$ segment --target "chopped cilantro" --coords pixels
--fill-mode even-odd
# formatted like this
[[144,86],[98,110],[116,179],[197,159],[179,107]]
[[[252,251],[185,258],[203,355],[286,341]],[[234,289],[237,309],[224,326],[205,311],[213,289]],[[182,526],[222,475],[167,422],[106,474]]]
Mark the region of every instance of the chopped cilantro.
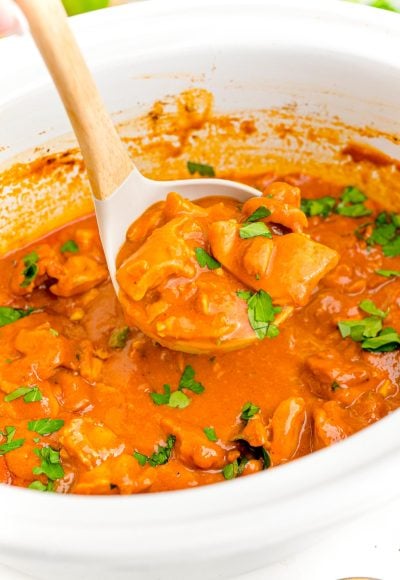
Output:
[[382,328],[382,319],[386,317],[387,313],[377,308],[373,302],[369,300],[365,300],[360,303],[359,307],[368,313],[374,315],[358,320],[339,321],[338,326],[343,339],[349,337],[355,341],[360,342],[363,349],[375,352],[388,352],[400,348],[400,337],[396,330],[390,327]]
[[261,206],[255,210],[246,220],[246,223],[252,223],[268,217],[271,215],[271,211],[267,208],[265,206]]
[[269,468],[271,465],[271,459],[269,454],[267,450],[263,447],[261,447],[261,453],[263,461],[263,468],[264,470]]
[[272,323],[274,320],[277,313],[281,312],[281,307],[273,307],[271,296],[263,290],[254,293],[250,291],[238,291],[237,294],[240,298],[247,301],[248,309],[248,318],[251,326],[255,332],[256,336],[261,340],[267,337],[272,338],[276,337],[279,333],[278,328]]
[[263,222],[255,222],[253,223],[248,223],[241,226],[239,230],[239,234],[240,238],[245,239],[257,237],[262,236],[260,237],[272,238],[272,234],[270,230],[267,225]]
[[24,279],[20,285],[22,287],[28,287],[33,281],[36,277],[38,273],[38,268],[37,263],[39,259],[38,253],[34,251],[24,257],[23,260],[25,267],[22,273],[24,277]]
[[166,464],[169,461],[176,439],[175,435],[168,435],[166,442],[166,445],[158,445],[157,451],[154,452],[151,456],[147,456],[140,453],[136,451],[133,455],[137,460],[142,467],[148,462],[150,466],[155,467]]
[[234,460],[233,462],[228,464],[223,468],[222,473],[226,480],[234,479],[242,474],[245,467],[248,462],[248,458],[242,457],[238,460]]
[[25,439],[17,439],[12,441],[11,441],[0,445],[0,456],[19,448],[24,444]]
[[64,476],[64,472],[63,468],[61,464],[60,456],[60,452],[56,450],[51,447],[41,447],[43,448],[33,450],[39,458],[41,462],[39,466],[34,467],[32,471],[34,475],[40,475],[42,474],[47,476],[49,480],[54,480],[62,478]]
[[163,386],[164,393],[151,392],[150,395],[154,403],[158,405],[167,405],[174,408],[180,408],[182,409],[186,407],[190,404],[191,400],[186,394],[182,392],[182,389],[186,389],[191,391],[196,394],[201,394],[205,389],[203,385],[194,379],[195,373],[194,369],[189,364],[185,368],[179,381],[178,390],[171,393],[171,387],[167,384]]
[[199,382],[194,379],[195,375],[195,371],[191,365],[187,365],[184,370],[181,377],[179,384],[179,388],[180,390],[184,388],[192,391],[197,394],[201,394],[205,389],[203,385]]
[[[383,254],[387,257],[394,257],[400,255],[400,216],[397,214],[386,212],[382,212],[376,217],[375,222],[363,224],[355,232],[357,237],[364,240],[368,246],[379,245],[382,247]],[[366,238],[363,234],[367,227],[373,225],[372,233]]]
[[52,336],[57,337],[59,336],[59,332],[55,329],[54,328],[50,328],[49,331]]
[[398,270],[392,270],[378,269],[380,270],[376,270],[375,273],[384,277],[399,277],[400,275],[400,271]]
[[34,310],[33,308],[29,308],[25,310],[23,309],[17,309],[10,307],[0,306],[0,327],[10,324],[18,320],[31,314]]
[[340,385],[337,381],[333,381],[331,386],[331,390],[334,392],[342,387]]
[[303,198],[301,201],[301,210],[309,217],[317,216],[328,217],[333,211],[336,202],[335,198],[329,196],[325,196],[320,198],[314,199],[307,199]]
[[203,430],[208,440],[212,442],[216,442],[218,439],[216,432],[214,427],[205,427]]
[[365,206],[364,203],[367,198],[359,189],[353,186],[348,186],[343,191],[341,197],[341,201],[337,204],[336,211],[339,214],[348,217],[356,218],[370,215],[373,212]]
[[381,318],[385,318],[387,316],[388,312],[384,312],[384,311],[376,307],[372,300],[364,300],[359,304],[359,308],[365,312],[374,316],[377,316]]
[[177,390],[171,394],[168,402],[168,406],[174,408],[178,408],[182,409],[187,407],[190,403],[190,399],[186,394],[179,390]]
[[60,419],[43,418],[38,420],[28,421],[28,429],[41,435],[47,435],[57,431],[62,428],[64,424],[64,420]]
[[209,165],[190,161],[188,161],[187,164],[187,168],[190,174],[192,175],[196,173],[197,173],[201,176],[206,177],[214,177],[215,175],[215,171],[213,167]]
[[16,428],[13,426],[6,426],[4,432],[0,432],[0,435],[5,438],[6,438],[6,442],[0,445],[0,456],[19,448],[25,443],[25,439],[15,439],[14,441],[14,436],[16,432]]
[[128,326],[125,326],[120,328],[115,328],[112,332],[109,338],[108,345],[111,348],[119,349],[125,347],[128,339],[130,330]]
[[171,394],[171,389],[170,385],[166,384],[164,385],[163,386],[163,391],[165,392],[161,393],[151,392],[150,395],[153,401],[156,405],[167,405],[169,402]]
[[4,401],[9,402],[22,397],[26,403],[36,402],[42,400],[42,394],[37,385],[30,386],[22,386],[14,390],[4,397]]
[[36,480],[27,486],[30,490],[31,489],[44,492],[49,492],[54,491],[54,482],[52,481],[48,481],[47,484],[43,484],[40,480]]
[[79,251],[79,247],[75,241],[74,240],[70,240],[66,242],[60,247],[60,252],[63,253],[68,252],[75,253]]
[[133,455],[140,465],[143,466],[146,464],[148,458],[147,457],[147,456],[135,451],[133,454]]
[[395,257],[400,255],[400,236],[397,236],[395,239],[385,244],[382,248],[383,250],[383,254],[387,257]]
[[362,346],[363,349],[375,352],[390,352],[396,350],[400,348],[400,337],[398,333],[392,327],[387,327],[380,332],[377,336],[369,338],[363,341]]
[[195,247],[195,253],[196,259],[200,267],[207,267],[210,271],[221,267],[221,264],[202,248],[200,247]]
[[243,420],[247,421],[249,420],[260,411],[260,408],[252,403],[248,402],[243,405],[243,406],[240,417]]

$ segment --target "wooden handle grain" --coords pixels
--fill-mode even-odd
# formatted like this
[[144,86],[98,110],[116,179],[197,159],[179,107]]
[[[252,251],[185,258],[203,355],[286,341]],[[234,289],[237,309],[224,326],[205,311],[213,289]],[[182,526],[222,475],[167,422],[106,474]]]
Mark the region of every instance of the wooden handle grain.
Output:
[[118,135],[100,96],[96,86],[68,24],[65,10],[60,0],[15,0],[28,21],[32,35],[52,77],[63,102],[77,138],[84,158],[93,193],[97,199],[105,199],[111,195],[133,170],[134,166],[124,145]]

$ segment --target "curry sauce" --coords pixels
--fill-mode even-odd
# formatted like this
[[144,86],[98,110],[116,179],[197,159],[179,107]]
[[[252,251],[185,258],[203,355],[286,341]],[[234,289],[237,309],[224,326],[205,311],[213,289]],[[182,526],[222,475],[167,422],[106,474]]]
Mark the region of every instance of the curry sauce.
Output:
[[[296,306],[275,337],[254,340],[250,346],[233,352],[193,355],[167,349],[127,323],[108,276],[94,216],[77,221],[0,260],[0,482],[47,491],[83,494],[127,494],[187,488],[240,477],[276,466],[332,444],[382,418],[399,406],[400,350],[400,249],[397,242],[400,226],[398,216],[385,211],[355,188],[342,188],[305,175],[279,175],[279,180],[300,188],[308,224],[304,231],[316,242],[328,246],[340,256],[338,265],[324,276],[303,307]],[[263,190],[278,178],[268,173],[260,178],[242,178]]]

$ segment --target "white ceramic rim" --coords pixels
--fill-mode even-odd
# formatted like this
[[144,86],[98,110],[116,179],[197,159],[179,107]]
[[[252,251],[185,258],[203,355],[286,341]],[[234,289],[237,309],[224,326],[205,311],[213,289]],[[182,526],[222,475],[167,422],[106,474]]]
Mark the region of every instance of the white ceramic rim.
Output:
[[[217,485],[183,491],[133,496],[92,497],[44,494],[6,486],[1,486],[2,520],[6,523],[0,527],[0,543],[12,550],[23,547],[29,553],[43,552],[43,537],[34,531],[46,525],[46,553],[73,553],[103,557],[102,550],[107,550],[108,556],[131,552],[133,541],[138,552],[150,556],[155,545],[159,554],[168,557],[170,542],[163,543],[166,534],[172,534],[184,557],[185,547],[190,546],[192,540],[187,533],[188,526],[196,525],[204,534],[195,536],[200,550],[204,544],[219,550],[235,541],[236,512],[240,514],[241,525],[250,529],[240,531],[253,539],[265,528],[256,520],[279,515],[275,506],[281,506],[282,516],[290,515],[296,520],[304,519],[304,530],[325,526],[337,517],[326,504],[335,499],[339,520],[344,508],[350,516],[371,500],[370,495],[353,508],[342,491],[346,488],[354,499],[354,488],[365,474],[371,476],[370,462],[375,463],[375,472],[379,472],[378,482],[390,481],[396,474],[395,460],[400,456],[400,446],[397,439],[400,428],[400,413],[395,411],[392,415],[341,443],[270,471]],[[352,26],[355,36],[369,32],[387,40],[370,48],[353,46],[354,51],[359,50],[398,69],[398,51],[384,52],[389,48],[399,48],[400,20],[384,12],[337,2],[320,3],[316,1],[300,5],[296,0],[249,0],[192,1],[172,0],[167,4],[161,0],[154,0],[149,3],[140,3],[90,15],[76,18],[73,24],[77,35],[84,40],[85,28],[90,26],[92,35],[104,28],[104,22],[116,24],[134,12],[135,17],[149,19],[190,10],[198,14],[235,8],[287,10],[292,16],[297,13],[303,18],[318,19],[340,30],[344,23]],[[0,96],[0,104],[17,97],[18,86],[10,82],[5,100]],[[0,46],[0,58],[13,48],[15,40],[11,39]],[[73,543],[61,542],[58,535],[61,522],[65,533],[69,533]],[[307,519],[305,505],[318,511]],[[39,76],[36,85],[48,82],[45,76]],[[390,485],[386,500],[397,492]],[[113,537],[113,543],[108,543],[109,535],[103,536],[106,528]],[[35,85],[29,84],[20,94],[31,91]],[[15,57],[18,64],[24,56],[24,51]],[[358,476],[355,482],[352,476],[356,471]],[[277,537],[282,533],[277,524]]]

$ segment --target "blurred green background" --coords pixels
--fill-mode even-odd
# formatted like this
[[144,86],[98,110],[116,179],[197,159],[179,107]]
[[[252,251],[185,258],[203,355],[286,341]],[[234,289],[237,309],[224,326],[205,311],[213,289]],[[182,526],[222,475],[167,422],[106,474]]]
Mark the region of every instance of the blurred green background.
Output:
[[109,5],[109,0],[63,0],[64,5],[69,15],[72,15],[80,13],[98,9],[103,8]]
[[[80,13],[107,7],[107,6],[119,3],[123,3],[124,0],[62,0],[69,15],[79,14]],[[349,2],[364,4],[366,4],[374,7],[396,12],[399,12],[400,4],[400,0],[346,0]]]

